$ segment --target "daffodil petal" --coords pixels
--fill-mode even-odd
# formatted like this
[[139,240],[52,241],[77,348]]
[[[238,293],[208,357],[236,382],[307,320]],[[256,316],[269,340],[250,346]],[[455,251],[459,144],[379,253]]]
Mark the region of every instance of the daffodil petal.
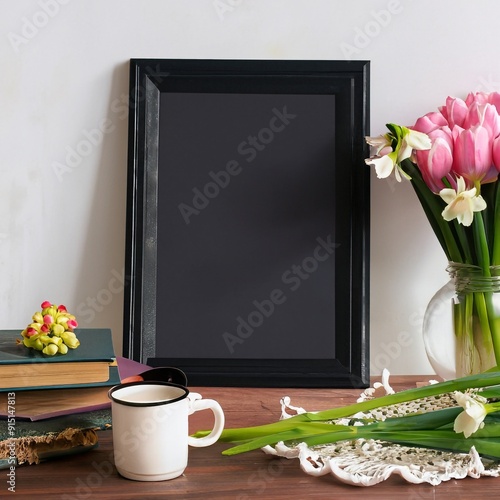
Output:
[[[462,176],[458,176],[457,181],[457,194],[466,191],[466,187],[464,178]],[[473,188],[474,190],[474,195],[475,193],[475,188]]]
[[474,419],[470,418],[464,410],[463,412],[458,415],[454,422],[454,431],[458,433],[463,432],[466,439],[477,430]]
[[455,190],[450,188],[443,188],[439,193],[440,197],[448,204],[453,202],[455,199],[457,194]]
[[486,209],[487,205],[485,200],[480,196],[476,196],[472,198],[473,211],[476,212],[482,211],[482,210]]
[[413,149],[420,150],[426,150],[431,149],[432,144],[431,140],[427,134],[407,128],[408,132],[405,136],[405,140],[408,145]]
[[441,190],[439,194],[442,199],[448,204],[443,211],[442,216],[446,221],[450,221],[456,218],[461,225],[470,226],[473,220],[473,216],[474,212],[478,212],[486,208],[486,201],[480,196],[476,196],[476,188],[473,187],[467,191],[465,181],[462,177],[457,177],[457,190],[446,188]]
[[379,154],[381,150],[382,150],[387,147],[390,147],[391,144],[390,141],[386,135],[379,135],[381,136],[373,137],[365,137],[366,142],[372,147],[375,148],[375,154]]
[[403,177],[408,180],[411,180],[411,176],[406,173],[401,167],[399,164],[396,164],[396,170],[395,175],[398,182],[401,182],[402,178]]
[[410,145],[403,141],[400,148],[398,152],[398,162],[400,162],[410,157],[412,153],[413,149]]
[[379,158],[370,159],[368,164],[374,165],[376,173],[378,178],[387,178],[392,172],[394,168],[394,162],[390,156],[391,155],[386,155]]
[[454,422],[454,431],[458,433],[463,432],[465,439],[469,437],[480,428],[484,427],[484,419],[487,414],[486,406],[469,395],[458,391],[454,391],[453,396],[456,401],[464,410],[463,412],[458,415]]
[[457,219],[459,223],[466,227],[470,226],[472,224],[473,218],[473,212],[472,210],[468,210],[461,213],[457,214]]

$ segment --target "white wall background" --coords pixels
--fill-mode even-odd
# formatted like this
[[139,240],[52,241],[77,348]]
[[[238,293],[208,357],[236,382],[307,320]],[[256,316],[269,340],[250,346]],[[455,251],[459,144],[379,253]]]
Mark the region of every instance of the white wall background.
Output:
[[[470,91],[500,90],[498,21],[500,4],[494,0],[252,0],[0,0],[0,328],[23,328],[43,299],[63,303],[78,316],[82,327],[112,327],[117,352],[121,352],[122,327],[127,131],[127,122],[122,101],[128,93],[128,62],[130,58],[364,59],[371,61],[371,135],[385,132],[386,121],[412,125],[417,117],[442,105],[447,95],[464,96]],[[372,178],[371,285],[371,373],[378,374],[385,365],[395,374],[432,374],[424,352],[420,331],[423,312],[433,293],[447,281],[446,261],[409,186]],[[68,154],[91,136],[95,144],[79,158]]]

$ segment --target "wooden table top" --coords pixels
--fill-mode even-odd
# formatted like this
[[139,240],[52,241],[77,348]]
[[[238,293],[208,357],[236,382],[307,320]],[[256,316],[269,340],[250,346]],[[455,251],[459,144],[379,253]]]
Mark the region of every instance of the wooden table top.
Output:
[[[396,476],[378,485],[366,488],[343,484],[332,476],[312,477],[301,471],[298,460],[272,457],[259,450],[230,457],[221,455],[221,451],[227,448],[229,444],[219,443],[207,448],[190,448],[188,467],[182,476],[169,481],[157,482],[137,482],[122,478],[116,471],[113,458],[112,431],[99,431],[99,446],[92,451],[31,466],[21,466],[16,469],[16,491],[12,498],[28,499],[39,493],[43,499],[79,500],[84,499],[142,499],[158,498],[197,499],[201,498],[243,500],[254,498],[265,499],[293,498],[344,499],[403,499],[407,500],[446,499],[498,498],[500,491],[500,478],[491,478],[451,480],[435,487],[427,484],[413,485]],[[322,410],[355,402],[361,391],[357,389],[212,388],[206,387],[189,389],[220,402],[226,414],[226,427],[237,427],[269,423],[278,419],[281,411],[280,400],[283,396],[290,396],[292,405],[304,407],[309,410]],[[414,387],[416,382],[425,381],[432,377],[421,376],[417,377],[391,377],[391,384],[395,390]],[[211,426],[211,412],[199,412],[191,417],[190,432]],[[1,498],[7,498],[7,487],[4,479],[2,486]]]

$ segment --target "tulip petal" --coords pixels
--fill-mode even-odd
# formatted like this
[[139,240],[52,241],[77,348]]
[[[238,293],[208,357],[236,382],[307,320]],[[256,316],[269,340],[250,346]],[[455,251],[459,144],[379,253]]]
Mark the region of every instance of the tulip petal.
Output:
[[464,177],[472,181],[481,181],[489,170],[492,164],[492,141],[486,128],[479,126],[475,126],[471,128],[463,130],[455,136],[454,145],[454,162],[453,169],[456,174]]
[[440,128],[448,125],[448,123],[441,113],[437,112],[431,112],[418,119],[413,127],[414,130],[428,134],[433,131]]

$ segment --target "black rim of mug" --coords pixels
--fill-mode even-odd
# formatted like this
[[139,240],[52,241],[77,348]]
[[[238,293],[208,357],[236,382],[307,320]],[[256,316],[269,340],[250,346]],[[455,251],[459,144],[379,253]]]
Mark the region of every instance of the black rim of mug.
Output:
[[[108,396],[110,399],[118,404],[129,406],[142,407],[157,406],[175,403],[184,399],[188,396],[190,390],[186,387],[175,383],[156,381],[138,381],[135,382],[120,384],[111,388],[108,392]],[[122,400],[114,396],[114,392],[133,386],[142,386],[149,385],[173,387],[184,391],[184,394],[176,398],[151,402],[138,402]]]

